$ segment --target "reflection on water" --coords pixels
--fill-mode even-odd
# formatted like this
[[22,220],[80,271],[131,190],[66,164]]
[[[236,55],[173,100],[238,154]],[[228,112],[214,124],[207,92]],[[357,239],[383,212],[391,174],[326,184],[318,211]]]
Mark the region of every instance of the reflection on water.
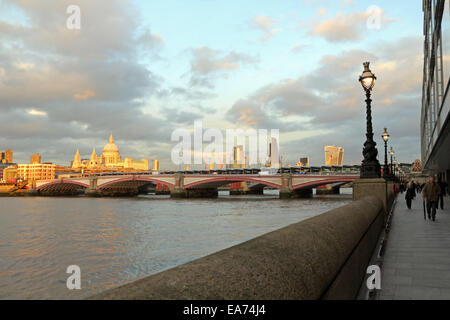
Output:
[[[277,191],[269,191],[263,196],[228,196],[227,192],[220,192],[219,199],[186,199],[172,200],[165,196],[142,196],[135,198],[95,198],[79,197],[57,198],[44,197],[28,198],[0,198],[0,299],[80,299],[127,282],[173,267],[324,212],[343,205],[351,200],[351,190],[344,189],[346,194],[329,196],[318,196],[312,199],[279,200]],[[66,268],[70,265],[78,265],[81,269],[81,290],[70,291],[66,287]]]

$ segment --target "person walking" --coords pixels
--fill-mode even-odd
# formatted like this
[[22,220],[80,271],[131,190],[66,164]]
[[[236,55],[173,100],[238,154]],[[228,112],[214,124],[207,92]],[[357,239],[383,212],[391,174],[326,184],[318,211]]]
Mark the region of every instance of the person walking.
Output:
[[415,199],[416,195],[415,189],[415,185],[413,181],[411,181],[407,184],[405,198],[408,209],[411,209],[412,201],[413,200]]
[[439,178],[438,181],[438,183],[440,187],[441,191],[439,197],[440,207],[442,211],[443,209],[444,203],[443,199],[446,194],[447,183],[441,180],[441,178]]
[[431,176],[428,183],[425,184],[422,191],[423,198],[424,198],[426,202],[426,206],[428,217],[431,220],[435,221],[436,211],[440,194],[441,192],[439,184],[434,181],[434,178],[435,177]]

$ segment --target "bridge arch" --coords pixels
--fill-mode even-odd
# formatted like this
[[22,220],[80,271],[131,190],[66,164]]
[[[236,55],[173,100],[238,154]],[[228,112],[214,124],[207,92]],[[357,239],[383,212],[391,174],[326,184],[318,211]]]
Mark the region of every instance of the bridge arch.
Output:
[[292,190],[305,189],[309,189],[314,188],[325,185],[340,183],[344,184],[346,183],[355,181],[358,178],[354,177],[330,177],[324,179],[302,183],[294,185],[293,186]]
[[64,180],[58,180],[54,181],[51,181],[40,185],[35,188],[39,192],[51,192],[68,191],[73,192],[80,189],[85,189],[89,187],[89,185],[87,184],[76,181]]
[[120,178],[98,185],[98,189],[102,190],[108,187],[112,187],[134,183],[138,186],[140,187],[151,183],[164,185],[170,188],[174,187],[174,184],[154,177],[130,176],[132,177],[128,176],[126,177]]
[[75,188],[83,187],[84,188],[89,188],[89,184],[84,183],[76,181],[68,180],[56,180],[54,181],[50,181],[42,184],[38,186],[36,186],[36,190],[38,191],[42,190],[48,190],[50,189],[55,190],[59,188],[57,187],[66,187],[71,186]]
[[217,176],[217,177],[196,181],[189,183],[185,182],[184,189],[205,188],[214,188],[218,187],[232,183],[241,182],[251,182],[279,189],[281,188],[281,177],[260,177],[238,176],[225,177]]

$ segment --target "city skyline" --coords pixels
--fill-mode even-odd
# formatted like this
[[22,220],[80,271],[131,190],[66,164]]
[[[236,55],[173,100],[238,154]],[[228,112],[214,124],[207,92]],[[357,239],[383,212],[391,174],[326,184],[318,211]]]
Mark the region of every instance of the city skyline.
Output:
[[[0,64],[0,149],[14,149],[16,162],[27,162],[31,155],[39,152],[45,160],[63,164],[71,161],[76,145],[82,153],[90,154],[93,146],[102,146],[104,136],[113,130],[124,153],[134,158],[160,159],[162,168],[174,168],[170,161],[170,134],[176,128],[191,128],[194,121],[202,119],[206,128],[255,128],[280,129],[280,154],[287,163],[295,164],[301,154],[308,154],[312,165],[323,163],[323,146],[340,144],[346,151],[347,162],[359,165],[364,136],[364,98],[358,79],[363,61],[370,60],[372,69],[378,78],[373,97],[374,130],[380,158],[382,154],[381,131],[386,126],[393,137],[390,142],[401,162],[411,162],[420,157],[419,127],[422,53],[421,3],[410,3],[412,15],[402,15],[404,5],[386,1],[288,1],[276,5],[268,1],[250,2],[245,4],[196,1],[184,5],[178,2],[106,1],[61,1],[56,4],[43,0],[38,7],[29,2],[2,0],[0,4],[0,56],[4,58]],[[81,30],[65,30],[66,9],[69,4],[80,5],[82,14]],[[380,29],[367,28],[368,10],[374,5],[379,9]]]

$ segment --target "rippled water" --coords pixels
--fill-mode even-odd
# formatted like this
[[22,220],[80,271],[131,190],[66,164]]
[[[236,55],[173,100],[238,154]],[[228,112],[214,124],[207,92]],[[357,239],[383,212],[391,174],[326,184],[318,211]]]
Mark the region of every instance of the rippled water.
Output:
[[[351,189],[338,196],[318,196],[311,199],[278,200],[276,190],[263,196],[231,197],[222,191],[218,199],[189,199],[172,200],[165,196],[142,196],[135,198],[89,198],[85,197],[59,198],[48,197],[24,198],[0,198],[0,299],[80,299],[127,282],[173,267],[324,212],[351,202]],[[66,286],[66,268],[70,265],[78,265],[81,269],[81,290],[68,290]]]

